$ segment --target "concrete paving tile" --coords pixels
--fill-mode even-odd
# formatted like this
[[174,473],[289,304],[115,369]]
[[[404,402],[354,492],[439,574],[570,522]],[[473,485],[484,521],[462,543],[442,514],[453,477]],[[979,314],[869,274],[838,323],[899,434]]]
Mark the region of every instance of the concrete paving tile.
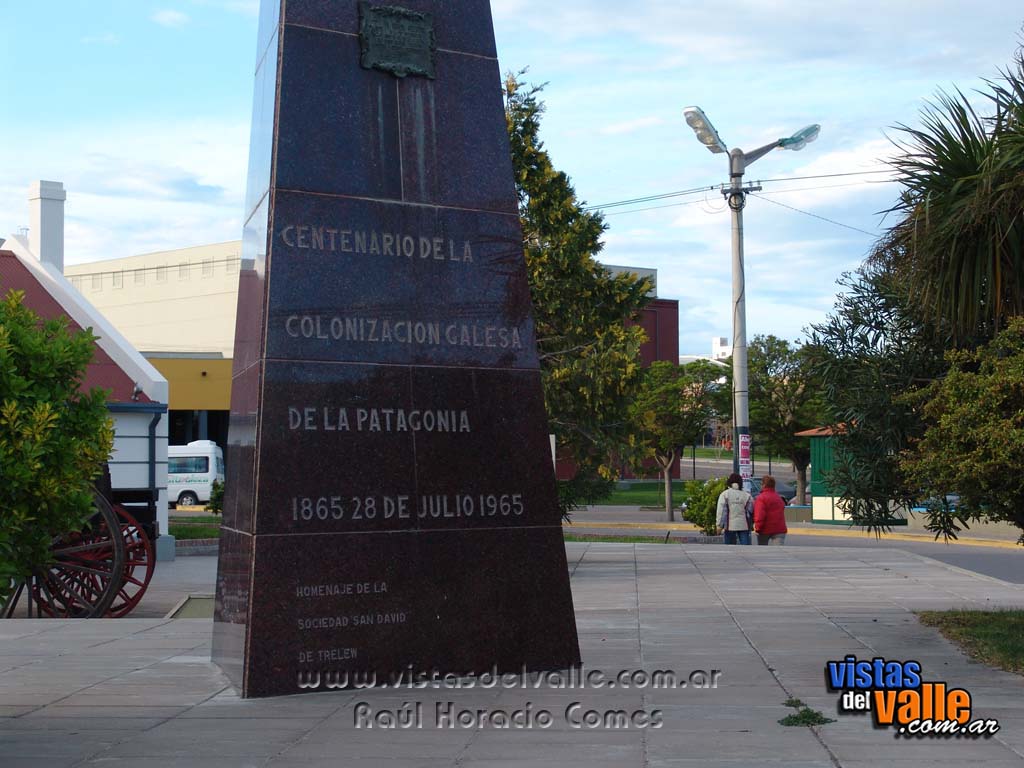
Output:
[[809,729],[791,729],[780,732],[728,732],[722,733],[708,732],[704,734],[684,733],[669,734],[652,732],[648,734],[647,753],[651,761],[676,759],[733,760],[755,760],[768,756],[786,756],[794,760],[828,760],[828,754]]
[[6,704],[0,703],[0,718],[12,718],[21,716],[29,713],[37,709],[37,705],[24,705]]
[[336,758],[343,755],[346,760],[373,758],[385,758],[448,760],[453,761],[463,751],[472,735],[473,731],[460,733],[450,739],[432,742],[404,738],[401,732],[381,733],[378,739],[370,741],[356,741],[345,738],[348,734],[339,732],[333,739],[321,741],[304,740],[279,752],[281,758],[297,760]]
[[263,758],[280,752],[301,736],[301,732],[280,730],[249,732],[236,732],[222,731],[215,736],[209,735],[204,738],[183,738],[177,734],[159,734],[157,729],[110,747],[103,756],[127,758],[156,757],[165,758],[213,758],[218,757],[253,758]]
[[272,758],[265,768],[454,768],[457,764],[454,759],[440,758],[393,758],[389,757],[373,758],[352,758],[343,756],[325,758],[305,758],[299,759],[283,757]]
[[[904,759],[895,754],[885,758],[885,765],[891,768],[958,768],[965,765],[965,761],[956,759],[948,760],[933,758],[914,758]],[[985,758],[982,764],[985,768],[1021,768],[1022,758],[1012,758],[1008,760]],[[876,760],[847,760],[842,761],[842,768],[877,768],[880,763]]]
[[40,731],[75,733],[99,733],[104,732],[104,736],[110,738],[120,734],[126,736],[147,730],[165,722],[164,718],[119,717],[115,718],[80,717],[28,717],[0,720],[0,745],[5,737],[1,734],[13,731],[23,732]]
[[499,754],[511,747],[519,747],[525,745],[583,745],[597,747],[603,745],[611,745],[632,747],[641,746],[646,738],[645,731],[640,729],[598,729],[535,728],[526,730],[481,730],[473,742],[474,747],[485,743],[494,749],[494,754]]
[[973,763],[989,766],[989,761],[1020,758],[1001,743],[991,740],[917,739],[911,740],[897,739],[891,736],[881,741],[868,741],[866,737],[841,739],[832,734],[823,733],[823,739],[831,752],[845,765],[846,761],[863,760],[888,761],[894,758],[910,760],[959,760],[960,764]]
[[65,694],[61,692],[47,693],[31,693],[21,692],[16,689],[10,689],[0,693],[0,706],[16,709],[28,710],[47,705],[62,698]]
[[3,763],[4,768],[70,768],[80,761],[78,757],[59,757],[55,756],[39,757],[18,757],[5,755]]
[[[512,749],[506,744],[499,745],[483,740],[473,743],[460,756],[460,762],[491,761],[505,753],[517,760],[522,760],[532,756],[549,759],[549,765],[563,765],[567,763],[601,762],[612,763],[616,765],[644,765],[644,747],[641,743],[629,744],[603,743],[594,744],[587,743],[588,734],[577,734],[576,743],[555,744],[548,742],[538,743],[526,737]],[[522,735],[529,737],[531,733],[527,732]]]
[[[974,745],[969,758],[938,742],[894,745],[891,734],[873,729],[868,719],[844,715],[818,732],[843,755],[844,766],[854,760],[900,767],[984,760],[987,767],[1024,763],[1012,750],[1024,737],[1024,681],[969,661],[933,630],[920,626],[908,609],[918,606],[992,605],[991,597],[1024,606],[1024,587],[1004,586],[891,550],[841,550],[810,548],[744,553],[722,547],[643,547],[591,544],[566,547],[574,567],[573,588],[582,648],[588,666],[612,673],[625,669],[723,670],[718,688],[453,691],[368,691],[357,694],[377,706],[398,705],[414,696],[429,706],[440,700],[489,710],[534,704],[551,708],[560,720],[549,729],[525,731],[469,730],[367,731],[353,728],[353,692],[243,702],[208,661],[210,621],[0,622],[0,739],[19,738],[22,750],[40,746],[36,736],[56,734],[91,765],[173,766],[310,765],[405,768],[449,766],[461,754],[466,765],[642,766],[646,742],[648,765],[688,767],[780,766],[822,768],[833,764],[810,730],[779,727],[787,691],[828,715],[834,713],[838,695],[825,690],[823,661],[850,653],[904,658],[909,647],[925,665],[926,679],[946,679],[972,691],[977,715],[1002,718],[1005,739]],[[664,728],[644,731],[581,731],[564,721],[564,708],[574,700],[600,708],[662,708]],[[157,723],[125,743],[110,743],[109,721],[131,717],[137,725]],[[12,757],[2,755],[34,765],[62,765],[62,754]],[[14,701],[15,696],[55,701],[44,707]],[[74,736],[95,723],[90,734],[76,742]]]
[[109,732],[44,730],[40,731],[28,730],[4,731],[0,739],[5,766],[8,758],[66,758],[90,756],[114,745],[126,736]]
[[[277,719],[290,718],[311,721],[333,714],[344,706],[345,699],[329,701],[297,701],[291,699],[286,701],[266,700],[241,700],[235,704],[205,702],[199,705],[183,710],[180,719],[236,719],[240,718],[257,719]],[[311,694],[301,699],[315,699]]]
[[103,755],[80,765],[95,768],[263,768],[266,764],[266,758],[236,757],[217,756],[213,758],[185,757],[113,757]]

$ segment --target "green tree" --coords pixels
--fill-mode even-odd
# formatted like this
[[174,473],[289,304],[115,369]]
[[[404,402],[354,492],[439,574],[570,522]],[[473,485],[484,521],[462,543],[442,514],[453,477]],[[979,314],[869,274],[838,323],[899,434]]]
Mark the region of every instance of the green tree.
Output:
[[879,244],[875,253],[901,277],[927,321],[941,336],[950,336],[956,346],[972,346],[992,337],[1011,316],[1024,314],[1024,153],[1024,52],[1018,52],[1011,67],[979,92],[988,108],[980,115],[963,93],[942,93],[922,111],[920,127],[896,126],[904,138],[897,145],[902,151],[892,162],[903,188],[898,204],[891,210],[902,217]]
[[[971,521],[1008,521],[1024,531],[1024,399],[1024,318],[1017,317],[988,344],[975,351],[951,351],[946,356],[951,368],[943,378],[904,398],[911,406],[919,406],[927,427],[924,436],[913,439],[901,458],[901,466],[911,488],[922,499],[930,499],[927,527],[937,536],[952,537]],[[958,494],[960,499],[953,507],[945,502],[947,494]]]
[[683,446],[693,445],[704,432],[714,413],[712,394],[722,370],[702,360],[682,367],[667,361],[654,362],[645,372],[642,385],[633,404],[632,422],[637,426],[635,438],[640,458],[654,458],[661,472],[665,489],[666,512],[668,520],[674,520],[671,469]]
[[757,445],[774,455],[791,461],[797,473],[797,503],[806,504],[807,470],[810,463],[809,439],[795,437],[796,433],[822,425],[826,419],[821,386],[810,357],[802,346],[778,338],[772,335],[754,337],[748,349],[750,421]]
[[617,470],[615,458],[628,453],[632,431],[628,410],[639,383],[641,368],[638,349],[645,340],[643,329],[630,323],[648,302],[649,281],[625,274],[614,276],[595,260],[606,226],[600,213],[586,211],[566,174],[555,169],[539,135],[543,104],[538,100],[539,87],[526,87],[519,75],[509,74],[505,83],[506,113],[538,346],[547,412],[560,456],[570,456],[577,467],[576,476],[559,488],[563,515],[574,506],[591,502],[609,493]]
[[70,332],[66,317],[43,321],[23,304],[23,292],[11,291],[0,303],[0,488],[4,489],[0,509],[0,602],[7,597],[12,580],[27,578],[33,569],[49,562],[52,539],[81,528],[92,511],[92,483],[112,450],[113,429],[106,407],[107,392],[96,388],[84,393],[80,387],[87,365],[93,356],[95,338],[90,331]]
[[923,323],[898,277],[878,268],[866,268],[840,281],[847,290],[837,298],[835,309],[823,323],[814,326],[807,347],[815,374],[820,378],[828,423],[834,428],[834,467],[826,481],[843,498],[853,522],[877,533],[888,529],[894,504],[909,509],[917,500],[916,491],[907,484],[899,466],[899,454],[924,433],[924,423],[917,409],[905,400],[903,395],[928,385],[943,372],[942,347],[931,328]]

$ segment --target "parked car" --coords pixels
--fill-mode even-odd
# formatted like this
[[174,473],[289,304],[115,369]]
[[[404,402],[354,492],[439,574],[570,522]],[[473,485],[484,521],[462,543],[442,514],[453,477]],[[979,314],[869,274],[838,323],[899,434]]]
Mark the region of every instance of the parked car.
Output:
[[960,498],[959,494],[948,494],[943,498],[930,498],[918,503],[912,507],[912,511],[918,512],[933,508],[942,508],[944,505],[948,507],[950,511],[956,511],[960,504]]
[[[783,498],[787,505],[791,504],[796,495],[796,486],[776,479],[776,491],[779,496]],[[755,499],[761,491],[762,481],[760,477],[755,477],[750,479],[751,485],[751,494]]]

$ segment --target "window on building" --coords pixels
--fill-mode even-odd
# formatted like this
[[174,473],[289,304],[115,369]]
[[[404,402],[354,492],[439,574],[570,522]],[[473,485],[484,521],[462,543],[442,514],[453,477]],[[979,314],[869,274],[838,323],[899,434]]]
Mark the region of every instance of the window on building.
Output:
[[225,271],[230,274],[233,274],[237,272],[239,264],[239,258],[236,256],[232,256],[226,260],[225,265]]
[[91,276],[91,289],[94,291],[98,291],[102,290],[102,284],[103,274],[95,274]]
[[189,279],[189,262],[184,262],[180,263],[178,269],[179,279]]
[[70,281],[72,285],[75,289],[80,291],[82,286],[82,281],[80,277],[71,277]]
[[146,270],[142,269],[138,269],[134,271],[134,285],[144,285],[146,277]]
[[166,281],[167,275],[167,270],[165,266],[161,266],[156,269],[156,282],[162,282]]
[[202,277],[212,277],[214,273],[214,264],[212,260],[204,260],[202,263]]
[[112,283],[114,288],[123,288],[123,272],[116,272],[112,274]]

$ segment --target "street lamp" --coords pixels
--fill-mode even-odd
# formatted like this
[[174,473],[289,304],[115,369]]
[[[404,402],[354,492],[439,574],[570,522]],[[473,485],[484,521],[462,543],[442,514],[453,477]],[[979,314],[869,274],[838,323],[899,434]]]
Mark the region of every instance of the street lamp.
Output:
[[746,203],[746,196],[749,192],[760,191],[760,187],[744,187],[742,181],[746,167],[776,148],[798,151],[819,137],[820,126],[816,124],[805,127],[788,138],[782,138],[750,152],[735,148],[730,151],[700,107],[687,107],[683,111],[687,123],[694,131],[699,141],[715,154],[729,153],[730,162],[730,185],[722,190],[732,212],[733,354],[733,396],[734,416],[733,471],[742,475],[745,482],[752,476],[752,461],[749,422],[749,401],[745,306],[745,286],[742,213]]

